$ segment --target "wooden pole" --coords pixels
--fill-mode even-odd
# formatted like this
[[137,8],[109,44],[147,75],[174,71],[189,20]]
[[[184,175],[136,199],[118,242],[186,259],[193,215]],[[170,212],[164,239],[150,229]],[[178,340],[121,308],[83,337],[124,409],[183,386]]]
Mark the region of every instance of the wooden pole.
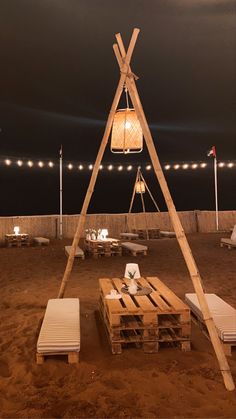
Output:
[[59,164],[60,190],[60,208],[59,225],[59,238],[62,239],[63,233],[63,216],[62,218],[63,210],[63,186],[62,169],[63,171],[62,162],[62,146],[61,144],[60,153]]
[[87,211],[94,188],[98,173],[100,164],[106,147],[112,126],[113,121],[116,110],[126,81],[127,75],[129,71],[129,65],[131,58],[139,32],[139,29],[135,28],[132,35],[126,56],[122,62],[120,79],[117,88],[115,95],[108,118],[101,144],[98,153],[94,166],[90,181],[84,201],[82,209],[80,215],[79,220],[70,251],[66,267],[58,295],[58,298],[63,298],[67,283],[69,279],[72,269],[76,251],[83,228],[85,221]]
[[135,182],[134,184],[132,196],[129,209],[129,213],[131,212],[133,205],[135,195],[136,191],[136,184],[138,180],[138,172],[137,170]]
[[[127,78],[126,83],[131,99],[141,125],[146,143],[150,156],[155,173],[158,180],[164,197],[166,202],[175,233],[192,280],[193,285],[198,299],[205,323],[207,327],[209,334],[219,365],[223,378],[226,389],[230,391],[235,389],[234,383],[228,363],[219,338],[216,329],[213,319],[210,313],[203,289],[201,278],[179,218],[177,213],[164,176],[162,169],[146,119],[132,73],[130,73],[130,77]],[[117,40],[122,57],[125,57],[125,51],[122,39],[117,37]],[[123,61],[120,56],[119,64]]]
[[[145,219],[146,232],[146,236],[147,240],[149,240],[149,236],[147,222],[146,211],[144,201],[142,189],[140,186],[140,193],[142,205],[144,215]],[[138,177],[138,182],[141,184],[140,168],[138,168],[139,178]]]
[[219,221],[218,204],[218,193],[217,176],[217,159],[215,155],[214,157],[214,175],[215,193],[215,206],[216,224],[216,229],[218,232],[219,228]]

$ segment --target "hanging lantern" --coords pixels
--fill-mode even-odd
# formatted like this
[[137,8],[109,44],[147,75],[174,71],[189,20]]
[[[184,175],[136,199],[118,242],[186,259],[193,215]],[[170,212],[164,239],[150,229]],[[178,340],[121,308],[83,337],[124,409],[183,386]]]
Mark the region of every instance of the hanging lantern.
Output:
[[135,110],[131,108],[127,108],[125,109],[121,109],[117,111],[114,118],[111,139],[111,151],[114,153],[138,153],[142,151],[143,147],[143,136],[141,126],[137,116]]
[[144,182],[139,180],[139,181],[136,182],[135,186],[135,190],[137,194],[145,193],[145,186]]

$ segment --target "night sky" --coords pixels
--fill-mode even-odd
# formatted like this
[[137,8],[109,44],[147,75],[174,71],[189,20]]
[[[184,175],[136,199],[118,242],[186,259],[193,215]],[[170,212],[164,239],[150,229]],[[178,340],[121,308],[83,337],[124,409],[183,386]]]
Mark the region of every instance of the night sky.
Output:
[[[63,199],[64,213],[80,213],[91,171],[68,170],[65,165],[71,161],[74,165],[94,163],[119,78],[119,69],[112,48],[116,33],[120,32],[127,47],[134,27],[141,29],[132,58],[132,69],[139,77],[137,86],[160,160],[163,166],[167,163],[204,161],[208,163],[207,169],[169,171],[165,173],[177,210],[214,209],[214,193],[213,160],[206,155],[212,145],[216,145],[218,161],[235,161],[235,167],[218,169],[219,209],[236,209],[236,129],[235,116],[236,94],[236,18],[235,1],[205,0],[102,0],[0,0],[0,52],[1,56],[0,75],[0,215],[59,214],[59,148],[63,144]],[[89,212],[127,212],[129,205],[136,173],[135,169],[130,172],[100,171],[90,206]],[[130,164],[145,166],[150,161],[146,148],[142,154],[130,155],[113,155],[108,145],[102,164]],[[154,174],[143,169],[143,174],[162,211],[167,210]],[[25,163],[28,159],[45,161],[52,160],[55,164],[54,168],[28,168]],[[141,201],[136,197],[134,210],[141,211]],[[145,196],[147,210],[155,210],[150,200]],[[24,161],[24,165],[18,168],[14,162],[19,158]],[[4,162],[5,157],[12,159],[13,163],[8,168]]]

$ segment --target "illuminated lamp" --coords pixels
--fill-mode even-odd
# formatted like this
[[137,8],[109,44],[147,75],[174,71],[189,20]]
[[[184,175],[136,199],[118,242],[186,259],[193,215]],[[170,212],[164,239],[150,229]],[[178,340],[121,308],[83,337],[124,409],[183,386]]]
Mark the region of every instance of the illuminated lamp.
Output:
[[15,226],[13,230],[14,230],[14,234],[17,235],[19,234],[20,228],[19,226]]
[[106,229],[101,229],[100,235],[100,239],[103,240],[105,240],[107,238],[108,234],[108,230]]
[[53,162],[50,161],[48,164],[48,165],[51,169],[54,165]]
[[144,182],[139,180],[139,181],[136,182],[135,186],[135,190],[137,194],[141,194],[145,193],[145,186]]
[[114,153],[138,153],[142,151],[143,147],[143,135],[141,126],[136,113],[133,108],[126,108],[117,110],[114,117],[111,138],[111,151]]

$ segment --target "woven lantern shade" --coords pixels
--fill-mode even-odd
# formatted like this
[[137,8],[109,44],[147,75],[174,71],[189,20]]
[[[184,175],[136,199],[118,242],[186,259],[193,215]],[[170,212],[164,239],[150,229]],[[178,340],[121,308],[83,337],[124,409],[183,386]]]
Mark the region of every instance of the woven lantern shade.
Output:
[[136,193],[141,194],[141,193],[145,193],[145,186],[144,182],[139,180],[140,181],[137,181],[135,185],[135,189]]
[[116,112],[113,122],[112,132],[111,139],[111,151],[114,153],[138,153],[142,151],[143,147],[143,136],[141,126],[136,114],[135,110],[130,108],[121,109]]

